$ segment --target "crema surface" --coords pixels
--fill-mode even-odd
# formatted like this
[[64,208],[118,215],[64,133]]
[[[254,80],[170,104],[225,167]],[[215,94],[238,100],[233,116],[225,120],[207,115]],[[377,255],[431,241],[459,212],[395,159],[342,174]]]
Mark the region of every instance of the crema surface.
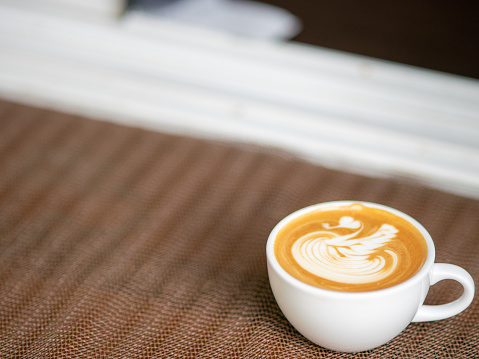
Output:
[[326,289],[344,291],[368,291],[390,287],[402,282],[416,274],[426,261],[427,253],[427,245],[421,233],[414,226],[404,219],[381,209],[368,207],[361,204],[320,208],[293,219],[280,230],[275,241],[275,255],[281,266],[294,277],[308,284]]

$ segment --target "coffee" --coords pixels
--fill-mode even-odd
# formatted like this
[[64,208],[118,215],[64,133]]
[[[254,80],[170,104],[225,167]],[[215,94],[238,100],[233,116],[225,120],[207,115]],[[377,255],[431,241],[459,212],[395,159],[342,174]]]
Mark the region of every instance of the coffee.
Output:
[[278,233],[274,245],[275,256],[282,268],[291,275],[302,282],[321,288],[331,290],[353,292],[371,291],[391,287],[410,278],[419,271],[426,261],[427,253],[426,241],[420,231],[404,218],[385,210],[357,203],[353,204],[320,207],[296,217],[284,225]]

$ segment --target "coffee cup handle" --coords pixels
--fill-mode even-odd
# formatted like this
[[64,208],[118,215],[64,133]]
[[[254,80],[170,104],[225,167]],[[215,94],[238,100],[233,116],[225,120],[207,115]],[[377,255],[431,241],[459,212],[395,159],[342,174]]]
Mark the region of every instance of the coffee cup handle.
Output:
[[433,285],[442,280],[451,279],[460,283],[463,287],[464,291],[461,297],[450,303],[438,305],[424,305],[420,306],[412,322],[424,322],[445,319],[458,314],[467,308],[472,302],[475,292],[473,279],[469,273],[461,267],[451,264],[439,263],[435,263],[430,274],[430,285]]

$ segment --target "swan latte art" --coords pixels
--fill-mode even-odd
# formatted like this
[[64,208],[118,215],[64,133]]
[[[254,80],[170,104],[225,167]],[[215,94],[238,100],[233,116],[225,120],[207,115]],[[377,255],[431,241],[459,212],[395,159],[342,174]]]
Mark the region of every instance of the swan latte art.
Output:
[[321,207],[301,215],[286,223],[277,234],[274,246],[275,256],[283,269],[298,280],[320,288],[339,291],[359,292],[376,290],[390,287],[400,283],[414,276],[426,262],[427,246],[425,239],[417,228],[405,219],[385,210],[356,203],[346,205]]

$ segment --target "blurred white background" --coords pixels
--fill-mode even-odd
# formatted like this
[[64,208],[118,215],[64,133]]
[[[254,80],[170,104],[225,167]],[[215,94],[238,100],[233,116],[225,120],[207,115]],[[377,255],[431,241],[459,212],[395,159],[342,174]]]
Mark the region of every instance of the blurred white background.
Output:
[[[122,0],[0,0],[0,97],[16,101],[156,130],[217,139],[256,143],[283,148],[324,166],[378,176],[401,176],[464,195],[479,198],[479,81],[314,46],[284,41],[301,29],[301,21],[282,9],[243,1],[244,7],[208,0],[203,5],[211,7],[210,19],[190,17],[199,11],[196,5],[186,2],[184,13],[138,2],[131,8]],[[244,13],[252,22],[244,25]]]

